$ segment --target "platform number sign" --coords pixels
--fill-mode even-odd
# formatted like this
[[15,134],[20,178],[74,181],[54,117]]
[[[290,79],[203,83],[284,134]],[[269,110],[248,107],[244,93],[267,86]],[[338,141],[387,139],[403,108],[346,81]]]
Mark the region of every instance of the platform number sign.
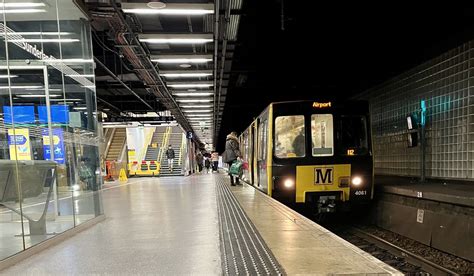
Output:
[[315,184],[324,185],[332,184],[333,182],[333,178],[334,168],[332,167],[318,167],[320,168],[315,168]]

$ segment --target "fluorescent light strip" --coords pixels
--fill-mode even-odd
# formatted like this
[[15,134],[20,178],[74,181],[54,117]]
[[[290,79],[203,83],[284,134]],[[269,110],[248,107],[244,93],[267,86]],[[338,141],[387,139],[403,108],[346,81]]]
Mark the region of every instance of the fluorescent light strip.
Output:
[[213,10],[195,9],[165,9],[167,8],[161,9],[142,9],[138,8],[136,9],[122,9],[125,13],[146,14],[151,14],[172,15],[200,15],[213,14],[214,12]]
[[39,3],[25,2],[21,2],[19,3],[0,3],[0,8],[4,8],[2,7],[9,8],[28,8],[39,7],[43,7],[46,5],[43,3]]
[[68,98],[64,99],[65,98],[61,99],[51,99],[51,101],[82,101],[85,99],[73,98]]
[[49,38],[41,39],[33,39],[23,38],[21,39],[7,39],[7,42],[23,42],[42,43],[47,43],[54,42],[63,43],[78,42],[81,40],[77,39],[64,38],[58,39],[60,38],[55,38],[47,39]]
[[208,43],[213,41],[213,39],[197,38],[143,38],[139,40],[142,42],[157,44],[201,44]]
[[212,76],[212,73],[164,73],[159,75],[169,78],[179,78],[196,77],[201,77]]
[[213,111],[211,110],[184,110],[185,113],[210,113]]
[[209,108],[213,106],[211,105],[183,105],[179,107],[183,108]]
[[70,35],[73,33],[67,32],[10,32],[6,34],[9,35],[14,35],[31,36],[35,35],[44,36],[49,36],[66,35]]
[[12,9],[4,10],[0,9],[0,14],[14,14],[31,13],[35,13],[46,12],[46,10],[42,9]]
[[177,99],[178,102],[187,103],[208,103],[214,101],[211,99]]
[[10,86],[12,87],[6,86],[1,86],[0,89],[10,89],[8,88],[15,89],[37,89],[41,88],[45,89],[44,88],[43,86]]
[[17,75],[0,75],[0,79],[10,78],[8,77],[12,78],[15,78],[19,76]]
[[[44,98],[47,96],[43,94],[26,94],[24,95],[15,95],[16,97],[25,98]],[[58,95],[52,94],[54,95],[48,95],[51,97],[59,97],[62,95]]]
[[168,63],[166,64],[175,63],[203,63],[210,62],[213,60],[209,58],[158,58],[156,59],[151,59],[151,61],[161,63]]
[[210,87],[214,85],[211,83],[191,83],[189,84],[168,84],[169,87],[176,88],[188,88],[195,87],[197,88]]
[[88,108],[86,107],[73,107],[74,110],[85,110]]
[[197,97],[210,96],[214,94],[212,93],[203,93],[197,92],[195,93],[175,93],[172,95],[180,97],[188,96]]
[[91,78],[95,76],[94,74],[82,74],[84,75],[79,74],[76,74],[72,75],[65,75],[68,77],[84,77]]
[[211,118],[213,116],[210,114],[188,114],[187,117],[204,117],[208,118],[207,117]]

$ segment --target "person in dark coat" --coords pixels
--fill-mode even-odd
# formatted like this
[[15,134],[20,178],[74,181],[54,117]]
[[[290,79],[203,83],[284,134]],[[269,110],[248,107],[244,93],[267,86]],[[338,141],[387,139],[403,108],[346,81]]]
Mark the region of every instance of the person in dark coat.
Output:
[[[229,169],[232,164],[235,161],[239,158],[241,158],[241,155],[239,143],[236,132],[232,132],[228,135],[227,136],[226,141],[225,150],[223,154],[223,161],[229,165]],[[234,176],[229,173],[230,179],[232,187],[239,184],[239,177],[235,175],[235,182],[234,180]]]
[[166,156],[168,161],[168,164],[170,172],[173,172],[173,167],[175,155],[175,152],[171,145],[170,144],[166,152]]
[[198,152],[196,156],[196,160],[198,167],[198,171],[201,172],[203,168],[203,162],[204,158],[201,152]]

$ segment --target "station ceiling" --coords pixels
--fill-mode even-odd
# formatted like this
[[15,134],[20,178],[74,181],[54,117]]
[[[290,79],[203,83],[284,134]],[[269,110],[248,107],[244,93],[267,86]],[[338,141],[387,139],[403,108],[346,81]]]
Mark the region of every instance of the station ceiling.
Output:
[[123,1],[85,0],[85,4],[92,21],[92,35],[96,65],[96,81],[98,101],[98,109],[106,113],[108,117],[153,116],[173,116],[186,131],[193,131],[198,141],[212,147],[221,126],[221,120],[226,100],[227,93],[242,12],[242,0],[185,0],[141,1],[133,0]]

